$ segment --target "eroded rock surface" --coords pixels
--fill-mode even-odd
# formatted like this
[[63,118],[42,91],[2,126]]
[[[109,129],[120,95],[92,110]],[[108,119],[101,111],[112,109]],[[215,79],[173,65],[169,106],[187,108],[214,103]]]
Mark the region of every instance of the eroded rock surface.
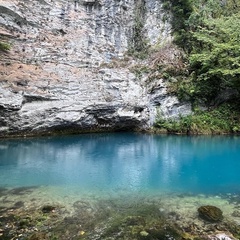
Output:
[[165,116],[173,116],[190,112],[190,106],[180,104],[176,97],[170,96],[162,79],[156,76],[151,85],[147,84],[148,74],[140,77],[133,71],[139,64],[149,66],[149,60],[140,61],[126,55],[134,43],[134,27],[138,20],[137,15],[140,8],[143,24],[142,33],[150,48],[157,48],[171,41],[171,27],[165,16],[171,17],[163,11],[161,1],[155,0],[84,0],[80,1],[54,0],[29,0],[25,1],[13,0],[0,0],[0,36],[11,43],[11,50],[7,53],[1,51],[0,66],[0,136],[24,134],[28,135],[63,130],[78,132],[87,131],[133,129],[145,129],[153,124],[156,114],[156,110],[160,105]]

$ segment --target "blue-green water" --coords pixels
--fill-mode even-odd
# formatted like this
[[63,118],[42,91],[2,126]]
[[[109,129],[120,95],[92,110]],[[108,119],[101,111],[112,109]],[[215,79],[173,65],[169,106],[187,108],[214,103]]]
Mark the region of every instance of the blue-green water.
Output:
[[123,191],[136,192],[153,191],[151,192],[190,193],[212,194],[229,193],[239,194],[240,190],[240,137],[224,136],[205,137],[173,136],[165,136],[129,133],[111,133],[106,134],[93,134],[59,137],[15,140],[0,140],[0,187],[12,188],[30,186],[51,186],[66,189],[72,188],[92,192],[98,191],[111,192]]

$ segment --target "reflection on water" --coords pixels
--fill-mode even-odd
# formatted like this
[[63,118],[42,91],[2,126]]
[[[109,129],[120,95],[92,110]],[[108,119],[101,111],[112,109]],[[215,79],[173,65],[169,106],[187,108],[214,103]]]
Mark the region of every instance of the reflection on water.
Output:
[[80,190],[93,191],[97,190],[110,191],[122,190],[131,191],[157,191],[203,193],[213,193],[235,192],[239,191],[240,179],[239,171],[240,167],[240,137],[209,137],[164,136],[124,133],[116,134],[92,134],[76,136],[0,141],[0,187],[35,186],[53,186],[74,187]]

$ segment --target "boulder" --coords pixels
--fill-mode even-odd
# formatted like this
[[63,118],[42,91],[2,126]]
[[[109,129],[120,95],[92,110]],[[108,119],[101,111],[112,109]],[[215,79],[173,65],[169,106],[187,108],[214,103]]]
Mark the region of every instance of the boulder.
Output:
[[205,205],[207,206],[202,206],[198,208],[199,217],[205,220],[212,222],[217,222],[222,220],[223,219],[222,210],[217,207],[209,205]]

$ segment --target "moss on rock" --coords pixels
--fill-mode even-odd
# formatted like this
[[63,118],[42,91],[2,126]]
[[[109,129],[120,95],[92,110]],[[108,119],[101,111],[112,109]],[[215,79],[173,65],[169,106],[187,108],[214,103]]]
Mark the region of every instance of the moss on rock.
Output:
[[208,205],[206,206],[202,206],[198,208],[199,217],[205,220],[212,222],[217,222],[222,220],[223,218],[222,212],[221,209],[218,208],[214,206]]

